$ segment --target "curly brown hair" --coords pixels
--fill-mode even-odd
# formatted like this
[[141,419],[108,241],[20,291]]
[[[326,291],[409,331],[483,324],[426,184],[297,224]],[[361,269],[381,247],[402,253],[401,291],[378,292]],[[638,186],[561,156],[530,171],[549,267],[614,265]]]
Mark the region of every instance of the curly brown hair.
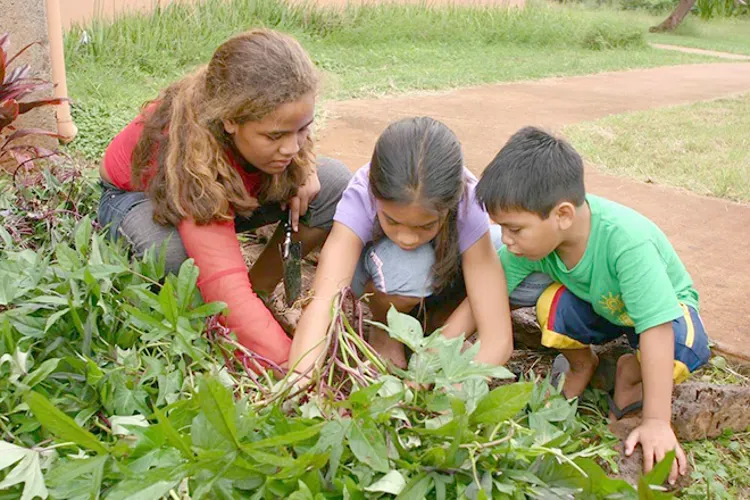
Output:
[[224,131],[223,120],[229,120],[239,124],[262,119],[281,105],[299,100],[304,95],[317,90],[318,76],[313,64],[306,52],[294,38],[272,30],[252,30],[229,39],[217,49],[208,65],[170,85],[155,100],[145,104],[143,109],[144,129],[132,156],[132,185],[145,191],[154,204],[154,218],[158,223],[175,225],[187,217],[199,224],[220,220],[232,220],[235,214],[248,215],[262,203],[288,200],[314,169],[313,141],[309,138],[284,172],[276,175],[263,174],[258,197],[254,198],[247,192],[240,175],[230,162],[226,152],[234,148],[232,138]]

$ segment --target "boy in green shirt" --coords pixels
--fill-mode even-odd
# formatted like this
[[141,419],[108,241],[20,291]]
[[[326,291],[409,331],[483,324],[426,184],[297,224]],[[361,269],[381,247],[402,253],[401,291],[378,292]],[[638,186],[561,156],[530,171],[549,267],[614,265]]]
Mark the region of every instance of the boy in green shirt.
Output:
[[487,167],[476,189],[477,200],[486,207],[492,219],[502,227],[503,248],[499,251],[510,293],[531,273],[544,272],[554,281],[537,299],[537,314],[542,330],[542,345],[560,350],[568,362],[563,389],[565,397],[579,397],[590,381],[598,365],[598,360],[589,345],[606,343],[625,334],[636,353],[622,356],[618,361],[614,396],[611,401],[611,418],[620,418],[627,413],[643,408],[642,422],[625,441],[625,454],[630,455],[639,442],[642,447],[646,472],[670,450],[676,450],[676,459],[669,478],[671,484],[686,471],[687,461],[671,427],[671,397],[673,385],[682,381],[693,371],[707,362],[710,355],[707,337],[698,312],[698,294],[687,271],[663,232],[651,221],[629,208],[585,192],[583,162],[575,150],[567,143],[533,127],[527,127],[516,133]]

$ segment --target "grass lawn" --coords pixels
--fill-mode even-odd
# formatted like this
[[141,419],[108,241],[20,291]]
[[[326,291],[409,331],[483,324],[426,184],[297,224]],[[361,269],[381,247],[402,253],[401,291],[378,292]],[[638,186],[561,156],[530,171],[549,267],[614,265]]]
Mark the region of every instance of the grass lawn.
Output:
[[134,116],[140,104],[156,96],[160,88],[200,64],[208,61],[214,48],[230,35],[255,26],[266,26],[289,32],[302,42],[325,75],[323,99],[334,99],[528,79],[713,60],[709,58],[651,49],[643,39],[648,20],[623,17],[621,12],[533,4],[523,11],[481,7],[428,9],[418,6],[376,5],[349,8],[343,12],[315,10],[303,6],[291,7],[274,0],[259,0],[255,2],[210,0],[198,6],[171,5],[152,16],[138,15],[122,18],[112,25],[98,24],[73,30],[66,36],[66,58],[70,91],[79,136],[71,147],[91,159],[97,159],[112,136]]
[[634,178],[682,187],[698,193],[744,202],[750,202],[750,138],[746,131],[750,129],[750,93],[741,96],[688,105],[613,116],[599,120],[567,127],[564,133],[588,161],[605,171]]
[[[648,28],[659,24],[669,15],[669,11],[656,14],[641,10],[620,10],[616,11],[622,22],[626,22],[641,29],[648,42],[667,44],[711,50],[750,55],[750,17],[716,18],[708,20],[703,20],[696,15],[689,15],[673,33],[649,33]],[[598,7],[588,5],[585,9],[591,11],[599,11]],[[601,10],[606,13],[611,11],[609,7],[602,7]]]
[[681,24],[674,33],[666,34],[648,34],[647,39],[652,42],[669,44],[734,53],[750,55],[750,18],[715,19],[710,21],[702,21],[693,15]]

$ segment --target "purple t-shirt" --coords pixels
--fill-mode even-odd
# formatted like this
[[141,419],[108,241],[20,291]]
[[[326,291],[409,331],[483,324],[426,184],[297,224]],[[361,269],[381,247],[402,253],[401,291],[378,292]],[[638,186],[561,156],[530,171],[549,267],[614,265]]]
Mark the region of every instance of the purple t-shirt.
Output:
[[[357,171],[351,179],[338,204],[333,220],[348,226],[365,244],[373,240],[373,233],[377,217],[376,202],[370,190],[369,181],[369,171],[370,167],[369,162]],[[475,201],[475,188],[478,181],[469,170],[464,168],[467,187],[466,194],[460,199],[457,222],[459,249],[461,254],[470,247],[489,230],[489,217],[482,207]]]

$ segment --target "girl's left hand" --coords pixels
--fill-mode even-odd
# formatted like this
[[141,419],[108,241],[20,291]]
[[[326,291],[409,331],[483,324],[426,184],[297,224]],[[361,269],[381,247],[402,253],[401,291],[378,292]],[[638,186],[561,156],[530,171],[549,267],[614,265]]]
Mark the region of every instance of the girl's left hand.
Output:
[[289,200],[289,207],[292,212],[292,229],[296,232],[298,231],[299,219],[307,212],[309,205],[319,193],[321,187],[317,172],[312,172],[305,183],[299,187],[297,195]]

